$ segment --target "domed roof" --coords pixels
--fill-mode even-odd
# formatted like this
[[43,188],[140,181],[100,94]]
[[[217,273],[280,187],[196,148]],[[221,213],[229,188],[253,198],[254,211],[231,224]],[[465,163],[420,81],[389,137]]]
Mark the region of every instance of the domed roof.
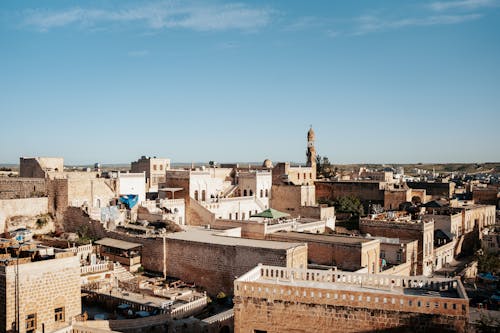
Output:
[[310,140],[312,139],[313,141],[315,137],[315,133],[312,127],[311,127],[308,132],[307,134],[307,138]]
[[265,159],[262,166],[269,169],[273,167],[272,161],[268,159]]

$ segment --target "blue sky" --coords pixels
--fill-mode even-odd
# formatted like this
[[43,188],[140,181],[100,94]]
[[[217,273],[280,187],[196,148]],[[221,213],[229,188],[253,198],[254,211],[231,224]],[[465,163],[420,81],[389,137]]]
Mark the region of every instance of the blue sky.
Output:
[[247,2],[203,1],[0,1],[0,162],[17,162],[20,156],[64,156],[67,164],[96,162],[107,163],[129,162],[143,155],[170,157],[173,162],[208,161],[259,161],[269,158],[275,161],[304,161],[307,130],[312,123],[317,135],[317,150],[335,163],[470,162],[500,161],[500,2],[495,0],[418,1],[251,1]]

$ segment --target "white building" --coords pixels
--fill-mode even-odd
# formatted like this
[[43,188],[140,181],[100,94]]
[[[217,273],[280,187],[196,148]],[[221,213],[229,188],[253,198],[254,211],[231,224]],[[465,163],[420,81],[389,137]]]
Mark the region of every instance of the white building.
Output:
[[146,200],[146,192],[145,173],[118,173],[118,193],[121,197],[121,195],[138,195],[139,199],[139,202]]

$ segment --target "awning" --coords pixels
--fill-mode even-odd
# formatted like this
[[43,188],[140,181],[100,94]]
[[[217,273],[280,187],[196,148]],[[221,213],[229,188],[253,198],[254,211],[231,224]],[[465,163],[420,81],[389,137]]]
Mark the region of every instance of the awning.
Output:
[[95,244],[97,244],[113,248],[115,248],[123,250],[128,250],[142,246],[142,244],[138,243],[134,243],[120,240],[109,238],[103,238],[103,239],[96,241]]
[[282,212],[279,211],[271,208],[268,209],[263,211],[257,214],[251,215],[251,217],[259,217],[273,219],[277,219],[290,216],[290,214]]

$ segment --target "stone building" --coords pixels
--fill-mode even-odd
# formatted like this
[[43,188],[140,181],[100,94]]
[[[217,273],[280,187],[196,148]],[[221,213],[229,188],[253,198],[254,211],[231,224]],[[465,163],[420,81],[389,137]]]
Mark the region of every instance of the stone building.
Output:
[[406,277],[391,275],[360,274],[328,270],[294,269],[259,265],[234,281],[234,325],[236,333],[276,332],[365,332],[377,330],[383,331],[412,332],[417,331],[466,332],[469,313],[469,303],[466,292],[459,279],[429,279],[421,277]]
[[187,231],[170,234],[166,236],[166,271],[169,276],[174,276],[188,282],[193,282],[205,288],[210,295],[215,295],[221,291],[227,294],[233,294],[233,281],[259,263],[270,264],[285,267],[307,267],[307,245],[303,243],[294,243],[248,239],[224,235],[220,235],[221,231],[192,227]]
[[343,180],[339,181],[315,181],[316,195],[316,200],[337,200],[342,197],[349,196],[358,198],[366,208],[370,204],[375,204],[384,205],[384,190],[386,186],[386,183],[382,181],[362,181]]
[[[19,245],[3,238],[0,242],[3,253],[0,262],[0,309],[0,331],[7,332],[15,332],[17,316],[19,320],[20,333],[39,332],[55,332],[70,327],[72,319],[81,313],[80,274],[80,264],[77,256],[71,252],[28,244]],[[20,306],[16,306],[16,295],[18,296]],[[19,253],[20,258],[16,259]]]
[[314,167],[306,166],[293,166],[288,162],[279,162],[273,167],[272,171],[273,181],[273,185],[283,184],[298,185],[313,185],[316,180],[316,167],[314,162]]
[[455,183],[451,182],[407,182],[407,187],[414,189],[422,189],[426,190],[426,194],[429,196],[429,200],[444,198],[452,198],[454,194],[455,190]]
[[500,250],[500,227],[496,226],[498,227],[491,227],[484,230],[482,238],[482,249],[486,252],[495,254],[499,252]]
[[40,157],[30,158],[20,157],[20,169],[19,176],[29,178],[48,178],[63,172],[64,170],[64,158],[48,157]]
[[302,208],[316,206],[315,185],[294,185],[274,184],[272,187],[272,192],[271,207],[280,211],[286,212],[293,216],[297,216],[301,215]]
[[237,179],[238,189],[241,196],[255,196],[265,206],[269,207],[269,200],[271,199],[272,175],[270,171],[264,171],[253,170],[245,172],[237,172]]
[[391,274],[408,276],[417,275],[418,259],[418,241],[416,240],[382,237],[370,237],[380,240],[380,246],[381,270],[382,274]]
[[472,190],[473,200],[475,203],[480,204],[493,205],[500,209],[500,187],[497,183],[497,185],[492,185],[485,187],[474,186]]
[[141,158],[131,163],[131,173],[145,173],[146,179],[146,192],[156,192],[158,189],[158,184],[165,182],[165,172],[170,169],[170,159],[164,158],[151,157],[141,156]]
[[366,218],[361,218],[359,224],[360,231],[365,234],[369,234],[372,236],[378,236],[414,240],[418,240],[418,254],[417,259],[418,263],[417,270],[417,274],[422,274],[427,276],[432,275],[434,258],[434,221],[431,219],[427,220],[425,219],[415,220],[409,215],[407,215],[403,212],[388,212],[390,213],[373,214]]
[[332,235],[327,235],[293,232],[278,232],[267,235],[266,239],[278,241],[297,242],[302,242],[307,244],[308,248],[308,263],[330,266],[334,266],[341,270],[352,271],[356,271],[365,268],[367,272],[374,274],[379,272],[380,241],[375,239],[369,239],[361,237],[355,237]]
[[139,173],[118,173],[117,184],[117,195],[137,195],[140,203],[146,200],[146,191],[145,172]]

